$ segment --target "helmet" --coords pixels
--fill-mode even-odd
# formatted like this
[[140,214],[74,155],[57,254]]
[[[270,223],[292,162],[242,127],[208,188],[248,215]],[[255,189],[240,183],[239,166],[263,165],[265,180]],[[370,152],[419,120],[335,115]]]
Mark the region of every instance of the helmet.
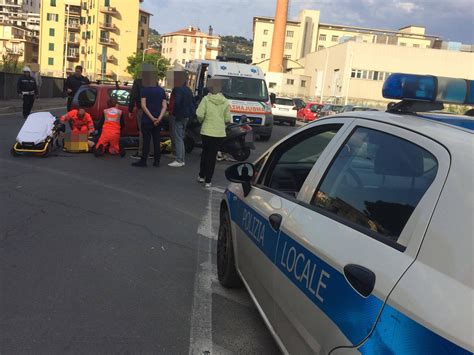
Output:
[[24,66],[23,70],[21,71],[26,72],[27,72],[31,73],[31,69],[27,66]]

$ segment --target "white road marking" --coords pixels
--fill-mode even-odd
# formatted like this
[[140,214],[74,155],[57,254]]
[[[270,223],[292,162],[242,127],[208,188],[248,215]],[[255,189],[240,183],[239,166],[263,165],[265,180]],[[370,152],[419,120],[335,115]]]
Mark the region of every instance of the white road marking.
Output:
[[222,193],[226,192],[225,191],[225,189],[217,187],[212,187],[211,190],[215,192]]
[[194,285],[194,293],[191,317],[190,339],[189,352],[190,355],[199,354],[213,354],[212,329],[212,288],[213,272],[211,248],[212,236],[215,235],[213,230],[212,205],[213,192],[210,190],[209,197],[206,213],[203,217],[198,228],[197,269]]

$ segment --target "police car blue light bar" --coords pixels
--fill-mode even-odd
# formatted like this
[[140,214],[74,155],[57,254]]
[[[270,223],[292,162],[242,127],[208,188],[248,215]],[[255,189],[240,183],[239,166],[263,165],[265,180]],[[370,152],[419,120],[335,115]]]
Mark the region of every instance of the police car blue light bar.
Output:
[[470,105],[474,104],[474,80],[469,80],[443,77],[439,77],[428,75],[421,75],[394,73],[387,78],[384,84],[382,92],[384,98],[392,99],[437,102],[457,104],[465,104]]

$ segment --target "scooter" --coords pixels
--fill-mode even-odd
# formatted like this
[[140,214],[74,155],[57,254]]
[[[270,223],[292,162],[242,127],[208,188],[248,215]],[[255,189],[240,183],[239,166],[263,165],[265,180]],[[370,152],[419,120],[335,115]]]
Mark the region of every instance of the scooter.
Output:
[[[254,136],[252,128],[243,116],[240,123],[231,123],[226,126],[226,136],[221,144],[219,151],[230,155],[238,161],[245,161],[250,155],[251,149],[255,149],[254,140]],[[194,120],[189,123],[186,131],[186,135],[184,140],[186,152],[189,153],[196,147],[202,147],[202,141],[200,132],[201,126],[197,120]]]

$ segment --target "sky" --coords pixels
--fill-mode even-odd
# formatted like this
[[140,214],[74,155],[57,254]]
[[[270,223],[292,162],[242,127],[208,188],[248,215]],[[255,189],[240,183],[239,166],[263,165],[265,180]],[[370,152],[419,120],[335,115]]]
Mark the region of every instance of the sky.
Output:
[[[427,34],[441,37],[446,40],[474,44],[474,0],[393,0],[290,0],[289,19],[296,19],[299,11],[303,9],[321,10],[321,23],[358,26],[395,30],[410,24],[425,26]],[[276,1],[270,0],[144,0],[141,8],[153,14],[151,26],[161,33],[171,32],[191,25],[196,26],[207,32],[209,25],[214,26],[215,34],[224,35],[236,35],[252,38],[253,16],[274,16]]]

